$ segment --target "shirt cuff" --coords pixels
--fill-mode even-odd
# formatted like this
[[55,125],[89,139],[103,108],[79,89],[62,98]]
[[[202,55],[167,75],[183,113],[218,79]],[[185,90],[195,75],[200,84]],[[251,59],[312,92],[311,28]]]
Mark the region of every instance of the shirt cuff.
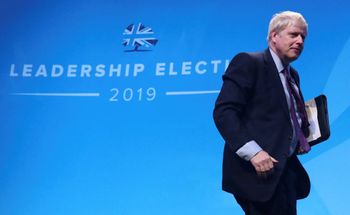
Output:
[[259,152],[263,150],[262,149],[254,140],[252,140],[248,142],[236,151],[236,154],[243,159],[247,161],[248,161],[253,157]]

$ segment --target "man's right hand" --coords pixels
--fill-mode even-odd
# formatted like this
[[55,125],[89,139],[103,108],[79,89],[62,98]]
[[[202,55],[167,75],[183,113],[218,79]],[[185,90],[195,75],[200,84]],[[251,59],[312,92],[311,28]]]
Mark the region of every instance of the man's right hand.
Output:
[[267,177],[274,167],[274,164],[278,162],[277,160],[272,157],[266,152],[262,150],[263,151],[258,152],[254,157],[252,157],[250,161],[254,167],[258,175],[263,177]]

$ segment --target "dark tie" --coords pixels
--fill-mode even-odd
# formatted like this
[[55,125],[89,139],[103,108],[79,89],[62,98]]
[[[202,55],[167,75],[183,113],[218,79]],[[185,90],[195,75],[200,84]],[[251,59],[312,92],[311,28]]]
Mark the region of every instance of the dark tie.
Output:
[[[287,85],[287,89],[290,96],[289,95],[290,101],[290,114],[293,124],[296,137],[299,143],[299,147],[305,152],[310,152],[311,148],[304,135],[298,121],[296,113],[294,100],[295,100],[297,109],[300,117],[302,121],[302,127],[307,128],[309,125],[307,118],[307,114],[305,110],[305,105],[303,100],[297,91],[295,87],[296,85],[293,81],[288,70],[286,68],[282,71],[286,78]],[[292,146],[294,151],[295,146]]]

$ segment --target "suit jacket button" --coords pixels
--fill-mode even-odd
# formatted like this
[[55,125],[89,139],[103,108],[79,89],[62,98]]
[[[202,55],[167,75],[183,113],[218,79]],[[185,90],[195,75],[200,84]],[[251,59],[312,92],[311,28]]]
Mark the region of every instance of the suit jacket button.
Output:
[[288,139],[291,140],[292,140],[292,136],[288,136]]

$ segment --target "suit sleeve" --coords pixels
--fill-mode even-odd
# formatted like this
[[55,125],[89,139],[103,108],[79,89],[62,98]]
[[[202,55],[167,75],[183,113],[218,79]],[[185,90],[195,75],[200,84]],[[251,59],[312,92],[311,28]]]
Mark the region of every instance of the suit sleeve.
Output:
[[246,53],[241,53],[233,58],[223,77],[223,84],[220,92],[215,104],[213,115],[216,126],[226,143],[228,143],[235,152],[248,142],[253,140],[253,139],[246,127],[246,119],[244,114],[254,91],[256,67],[256,61],[253,57]]

